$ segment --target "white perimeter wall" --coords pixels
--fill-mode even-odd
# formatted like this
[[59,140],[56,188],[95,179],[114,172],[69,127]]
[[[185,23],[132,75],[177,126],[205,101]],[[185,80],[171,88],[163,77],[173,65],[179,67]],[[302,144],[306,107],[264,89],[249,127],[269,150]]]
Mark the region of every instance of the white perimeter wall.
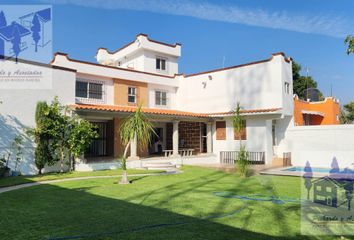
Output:
[[354,163],[354,125],[329,125],[327,126],[302,126],[292,127],[288,129],[285,135],[285,139],[279,144],[278,152],[285,152],[287,151],[292,152],[292,164],[296,166],[303,166],[308,160],[312,167],[320,167],[331,168],[331,164],[334,158],[337,160],[340,168],[344,168]]
[[[45,67],[32,65],[30,69],[36,69],[48,73],[48,71],[52,71],[52,79],[45,79],[52,82],[52,87],[49,89],[20,89],[14,90],[4,89],[0,89],[0,100],[3,102],[0,105],[0,156],[2,156],[5,151],[8,151],[15,136],[22,133],[25,137],[25,132],[26,128],[35,126],[35,109],[38,101],[44,101],[51,102],[55,96],[59,96],[59,101],[63,104],[71,104],[75,103],[75,73],[73,72],[47,68]],[[24,144],[25,147],[23,159],[20,168],[21,174],[34,174],[38,172],[34,164],[34,146],[32,141],[30,138],[26,137]],[[14,167],[13,155],[10,163],[10,167]],[[47,168],[47,171],[54,168]],[[17,63],[21,65],[25,63]]]
[[[194,112],[222,112],[229,111],[235,108],[238,101],[244,109],[282,108],[287,114],[290,111],[284,109],[290,106],[284,104],[284,98],[292,100],[292,92],[284,96],[284,81],[287,80],[291,85],[291,63],[286,63],[284,57],[280,55],[276,55],[269,61],[262,63],[254,64],[247,66],[193,76],[180,79],[180,86],[177,92],[178,109]],[[203,83],[206,83],[205,89]],[[208,76],[212,77],[211,81]]]

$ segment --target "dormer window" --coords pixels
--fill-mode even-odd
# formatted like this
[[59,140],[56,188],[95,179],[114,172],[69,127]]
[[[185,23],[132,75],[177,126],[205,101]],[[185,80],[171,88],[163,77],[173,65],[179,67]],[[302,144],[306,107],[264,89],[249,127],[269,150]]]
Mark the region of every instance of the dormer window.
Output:
[[156,69],[159,70],[165,71],[166,69],[166,59],[159,57],[157,57],[156,60]]

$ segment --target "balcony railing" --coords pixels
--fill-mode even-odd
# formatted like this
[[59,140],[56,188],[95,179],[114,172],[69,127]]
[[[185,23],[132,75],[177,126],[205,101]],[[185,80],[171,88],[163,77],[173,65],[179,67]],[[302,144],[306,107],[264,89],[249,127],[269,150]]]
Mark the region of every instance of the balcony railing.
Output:
[[[231,165],[235,164],[235,162],[238,156],[239,152],[240,151],[221,151],[220,154],[220,160],[222,164]],[[249,164],[256,165],[265,164],[265,152],[247,152]]]

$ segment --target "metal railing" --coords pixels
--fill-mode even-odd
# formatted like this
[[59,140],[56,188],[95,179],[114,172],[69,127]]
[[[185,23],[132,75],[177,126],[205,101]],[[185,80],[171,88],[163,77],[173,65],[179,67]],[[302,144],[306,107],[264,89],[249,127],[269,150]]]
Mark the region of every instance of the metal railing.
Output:
[[[220,154],[220,161],[222,164],[231,165],[235,164],[235,162],[238,156],[239,152],[240,151],[221,151]],[[265,164],[265,152],[247,152],[248,158],[249,163],[254,165]]]

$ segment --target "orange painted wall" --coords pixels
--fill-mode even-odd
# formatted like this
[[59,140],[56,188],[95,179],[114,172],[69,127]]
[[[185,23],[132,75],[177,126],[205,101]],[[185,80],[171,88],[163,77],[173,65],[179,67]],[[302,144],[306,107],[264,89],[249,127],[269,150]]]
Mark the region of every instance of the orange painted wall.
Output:
[[340,107],[338,102],[332,97],[327,97],[324,101],[314,102],[307,102],[299,99],[296,95],[294,98],[294,117],[295,125],[302,126],[300,125],[305,125],[303,116],[302,112],[303,110],[320,112],[325,115],[323,117],[316,115],[311,115],[310,120],[310,125],[329,125],[340,124],[339,120],[337,120],[337,116],[339,116],[340,112]]
[[[130,106],[134,106],[138,104],[142,104],[143,107],[147,107],[149,99],[148,98],[148,88],[147,83],[138,82],[134,81],[119,79],[114,79],[114,103],[115,105]],[[134,103],[128,103],[128,87],[136,87],[137,91],[137,101],[134,105]]]

